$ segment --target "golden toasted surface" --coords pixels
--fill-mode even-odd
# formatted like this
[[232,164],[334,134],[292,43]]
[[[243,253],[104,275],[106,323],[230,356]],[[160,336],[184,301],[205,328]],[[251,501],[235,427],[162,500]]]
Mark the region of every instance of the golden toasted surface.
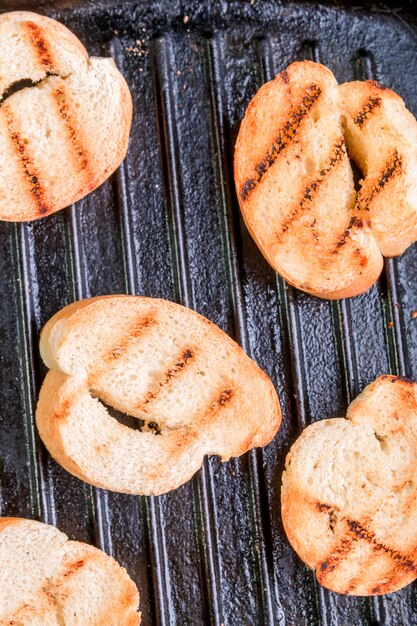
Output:
[[136,587],[123,568],[103,552],[86,544],[68,540],[66,536],[54,527],[31,520],[18,518],[0,518],[0,625],[31,626],[81,626],[100,626],[104,624],[115,626],[140,626],[140,616],[138,612],[139,595]]
[[122,161],[126,153],[132,114],[131,96],[125,81],[111,59],[90,58],[79,40],[65,27],[52,19],[29,12],[13,12],[0,15],[0,150],[3,157],[0,178],[0,219],[18,221],[37,219],[63,208],[83,197],[105,181]]
[[339,593],[354,595],[374,595],[392,592],[412,582],[417,575],[417,384],[394,376],[383,375],[366,388],[349,407],[346,418],[338,418],[316,422],[306,429],[292,447],[287,457],[282,486],[282,514],[285,531],[292,546],[307,565],[316,571],[317,580],[324,586]]
[[[41,389],[36,418],[40,434],[53,457],[70,472],[92,484],[117,491],[142,494],[160,494],[175,488],[191,478],[201,465],[205,455],[216,454],[224,460],[240,455],[253,447],[266,445],[274,436],[282,422],[279,402],[271,381],[243,351],[240,347],[216,326],[193,311],[164,300],[131,296],[106,296],[74,303],[56,314],[46,325],[41,336],[41,354],[50,370]],[[108,413],[107,404],[144,422],[141,431],[121,424]]]
[[[332,73],[325,66],[309,61],[292,64],[272,81],[262,86],[251,102],[242,122],[235,149],[235,182],[242,214],[248,228],[268,262],[291,284],[315,295],[328,298],[350,297],[368,289],[377,278],[382,268],[382,254],[392,255],[401,253],[417,236],[417,191],[414,172],[417,162],[417,123],[396,94],[372,81],[348,83],[339,87]],[[356,195],[348,153],[361,167],[364,178]]]

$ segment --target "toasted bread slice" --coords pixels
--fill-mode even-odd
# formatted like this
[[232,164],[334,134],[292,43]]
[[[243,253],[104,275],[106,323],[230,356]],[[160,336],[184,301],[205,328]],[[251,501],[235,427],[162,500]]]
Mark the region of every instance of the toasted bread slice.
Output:
[[403,101],[397,94],[374,81],[369,80],[364,82],[359,81],[343,84],[339,88],[345,123],[345,137],[349,154],[357,163],[363,174],[355,209],[356,216],[369,225],[383,255],[388,256],[396,256],[403,253],[417,238],[417,122],[413,115],[407,110]]
[[367,225],[354,215],[355,193],[352,172],[344,141],[338,86],[333,74],[325,66],[309,61],[292,64],[272,81],[262,86],[249,105],[241,125],[235,149],[235,181],[242,214],[248,228],[263,254],[274,269],[293,285],[315,295],[328,298],[348,297],[363,292],[373,284],[382,269],[382,257]]
[[[53,457],[68,471],[87,482],[110,490],[140,494],[161,494],[177,487],[189,479],[199,468],[206,454],[220,455],[223,461],[242,454],[253,447],[266,445],[274,436],[280,426],[281,416],[278,398],[270,380],[233,340],[212,323],[191,310],[167,301],[133,296],[105,296],[74,303],[57,313],[46,325],[41,335],[40,353],[50,370],[41,389],[36,418],[40,435]],[[111,417],[104,403],[144,421],[146,426],[140,431],[127,427]]]
[[137,589],[124,568],[120,567],[114,560],[98,549],[83,543],[68,540],[64,534],[55,528],[32,520],[17,518],[0,518],[0,626],[62,626],[97,626],[104,624],[111,626],[136,626],[140,624],[140,616],[138,612],[139,596]]
[[303,561],[316,572],[317,579],[324,586],[339,593],[354,595],[375,595],[393,592],[413,581],[417,575],[417,385],[405,379],[384,375],[366,388],[349,407],[347,417],[324,420],[310,425],[293,445],[287,457],[282,484],[282,518],[289,541]]
[[132,101],[126,82],[111,59],[89,58],[85,49],[75,36],[61,24],[49,18],[28,12],[14,12],[0,15],[0,147],[2,158],[0,181],[0,219],[18,221],[37,219],[63,208],[83,197],[102,183],[118,166],[126,154],[132,114]]

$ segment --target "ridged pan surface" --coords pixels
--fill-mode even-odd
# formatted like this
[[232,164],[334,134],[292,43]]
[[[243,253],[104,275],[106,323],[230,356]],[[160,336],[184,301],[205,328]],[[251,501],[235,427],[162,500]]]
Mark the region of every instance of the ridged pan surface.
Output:
[[[417,248],[413,246],[399,259],[387,261],[381,279],[368,292],[349,301],[326,302],[289,288],[268,266],[243,226],[234,192],[232,166],[234,143],[245,108],[260,85],[297,59],[311,58],[329,65],[340,82],[370,76],[398,91],[416,115],[417,38],[412,16],[395,11],[265,1],[85,2],[35,3],[38,10],[62,21],[81,38],[92,55],[113,55],[133,92],[134,116],[128,157],[113,177],[84,200],[54,216],[29,224],[0,223],[0,515],[30,516],[55,524],[72,538],[96,544],[124,564],[140,588],[144,626],[193,625],[256,626],[278,624],[290,626],[408,626],[417,624],[416,584],[393,595],[372,599],[342,597],[324,590],[290,548],[280,520],[280,483],[285,455],[302,428],[312,421],[343,414],[351,399],[379,374],[389,372],[417,379]],[[284,422],[276,439],[266,448],[224,464],[209,458],[194,479],[173,493],[157,498],[134,497],[96,490],[74,478],[52,461],[40,442],[33,422],[37,395],[45,371],[38,353],[38,332],[49,317],[70,301],[92,295],[126,292],[166,298],[191,306],[231,334],[271,377],[281,398]],[[2,8],[28,8],[29,2],[3,2]]]

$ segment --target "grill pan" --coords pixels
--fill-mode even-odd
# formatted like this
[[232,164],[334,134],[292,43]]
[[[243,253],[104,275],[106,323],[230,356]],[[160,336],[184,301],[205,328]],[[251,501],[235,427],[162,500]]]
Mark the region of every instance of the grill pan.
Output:
[[[412,112],[417,115],[417,8],[412,0],[381,5],[365,2],[362,6],[257,0],[80,1],[63,0],[58,2],[1,1],[0,10],[32,9],[63,21],[83,42],[91,55],[112,55],[129,83],[134,102],[134,117],[128,157],[114,176],[78,204],[38,222],[24,224],[0,223],[0,514],[33,517],[56,525],[71,538],[95,544],[124,564],[140,589],[144,625],[180,625],[395,626],[417,625],[416,584],[394,594],[371,599],[338,596],[321,588],[288,545],[280,519],[280,483],[285,455],[302,428],[314,420],[344,414],[349,401],[382,372],[417,378],[417,250],[414,245],[399,259],[387,260],[382,277],[367,293],[348,301],[325,302],[288,287],[264,261],[241,221],[233,186],[232,167],[233,148],[243,111],[258,88],[292,61],[310,57],[331,67],[339,82],[371,76],[399,92]],[[38,332],[52,314],[73,300],[94,295],[125,292],[167,298],[193,307],[233,336],[273,379],[283,406],[283,425],[271,445],[224,464],[210,457],[193,480],[169,495],[148,498],[110,493],[88,486],[62,470],[43,448],[33,423],[38,390],[45,372],[38,353]]]

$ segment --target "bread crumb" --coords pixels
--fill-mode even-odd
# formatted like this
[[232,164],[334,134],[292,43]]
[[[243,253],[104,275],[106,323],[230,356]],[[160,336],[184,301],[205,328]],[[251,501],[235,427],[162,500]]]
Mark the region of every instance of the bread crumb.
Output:
[[125,51],[129,53],[133,56],[136,57],[140,57],[146,54],[147,50],[144,46],[144,44],[142,40],[138,39],[136,39],[135,44],[134,46],[129,46],[125,48]]
[[413,319],[417,318],[417,310],[413,310],[411,313],[411,318]]
[[189,16],[187,15],[186,14],[183,18],[183,23],[186,24],[189,22]]

